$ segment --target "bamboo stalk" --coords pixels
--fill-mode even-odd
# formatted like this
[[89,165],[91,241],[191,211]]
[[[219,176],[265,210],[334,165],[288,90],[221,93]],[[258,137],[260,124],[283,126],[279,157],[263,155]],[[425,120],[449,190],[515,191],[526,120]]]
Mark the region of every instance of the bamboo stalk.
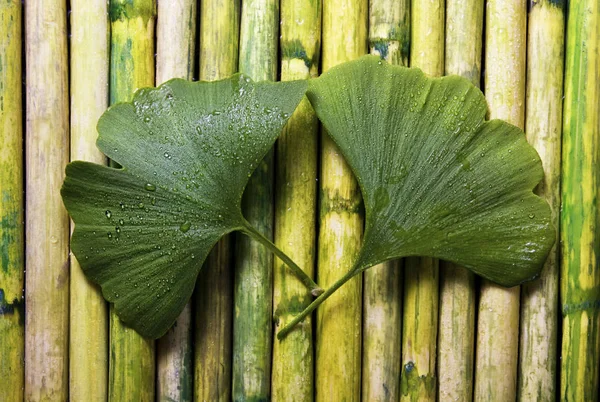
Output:
[[[234,288],[234,299],[235,311],[233,323],[233,400],[267,400],[270,395],[270,384],[272,345],[272,278],[273,256],[264,246],[244,235],[240,235],[237,239],[235,261]],[[242,3],[239,49],[239,71],[249,76],[256,81],[275,80],[277,73],[277,54],[279,15],[279,0],[249,0]],[[242,201],[243,213],[248,222],[269,240],[273,240],[273,151],[270,151],[258,167],[250,179]]]
[[[231,401],[233,293],[233,279],[230,248],[231,239],[227,236],[217,244],[207,259],[199,275],[196,292],[195,361],[195,376],[194,389],[195,401]],[[201,4],[200,39],[200,80],[213,80],[225,78],[237,71],[238,57],[239,17],[240,5],[239,0],[230,1],[224,0],[203,0]]]
[[23,401],[24,373],[24,309],[23,298],[24,276],[23,178],[23,157],[22,96],[21,29],[22,21],[20,1],[14,0],[0,3],[0,25],[2,33],[0,39],[0,135],[2,146],[0,150],[0,237],[2,241],[0,248],[0,340],[0,376],[3,384],[0,388],[0,401]]
[[[196,0],[182,0],[173,2],[159,1],[157,14],[156,57],[156,84],[158,85],[172,78],[182,78],[190,80],[193,78],[195,60],[196,10]],[[172,328],[157,343],[157,398],[162,401],[193,401],[192,334],[192,317],[191,302],[188,302]]]
[[[275,206],[275,244],[294,261],[300,265],[309,276],[313,278],[315,258],[316,190],[318,144],[317,140],[318,120],[308,100],[304,98],[288,122],[277,144],[277,162]],[[322,4],[320,0],[282,0],[281,5],[281,81],[307,79],[318,75],[320,49]],[[283,340],[275,341],[273,347],[273,363],[271,389],[273,401],[313,401],[314,374],[312,321],[309,317]],[[275,333],[308,305],[313,300],[305,285],[289,274],[289,268],[277,257],[274,266],[274,290],[273,301],[274,307]]]
[[[362,396],[362,400],[375,401],[398,400],[400,396],[402,304],[402,260],[385,262],[364,272],[363,307]],[[370,53],[378,55],[390,63],[408,66],[410,43],[410,0],[374,0],[369,3],[369,35]]]
[[599,398],[600,324],[600,270],[598,266],[599,204],[600,176],[597,171],[600,161],[600,81],[598,75],[600,68],[600,3],[596,0],[575,0],[569,3],[567,31],[564,111],[563,128],[562,206],[561,221],[561,303],[563,319],[562,338],[562,358],[560,380],[560,399],[566,401],[595,401]]
[[69,132],[66,1],[43,0],[25,3],[25,39],[26,59],[34,61],[27,64],[26,73],[27,92],[26,99],[26,245],[26,271],[25,360],[25,400],[66,400],[68,393],[68,363],[69,273],[68,255],[69,221],[61,199],[59,190],[64,178],[64,168],[69,158]]
[[[315,370],[315,397],[317,401],[341,400],[360,401],[361,371],[362,316],[362,275],[357,275],[321,305],[317,312]],[[323,130],[321,138],[320,209],[320,222],[318,242],[317,282],[327,289],[352,268],[362,241],[363,217],[361,211],[361,201],[360,191],[351,170],[334,143]],[[322,42],[322,70],[326,71],[337,64],[354,59],[366,53],[368,14],[368,4],[366,0],[340,0],[333,2],[324,1],[323,5]],[[326,292],[319,297],[328,296]]]
[[[71,160],[84,160],[102,164],[106,164],[106,159],[95,145],[97,135],[96,128],[97,121],[108,105],[109,29],[107,2],[103,0],[95,1],[83,1],[71,0],[71,54],[70,70],[71,96]],[[71,254],[70,299],[69,367],[69,395],[71,400],[103,401],[107,400],[108,368],[108,309],[98,286],[88,281],[75,257]]]
[[[475,329],[475,288],[474,275],[464,268],[448,262],[443,262],[440,274],[440,283],[438,345],[438,396],[438,400],[471,401],[473,392],[474,337]],[[446,32],[445,73],[460,75],[468,79],[479,88],[480,79],[482,48],[482,36],[484,1],[480,0],[464,1],[447,0],[446,9]]]
[[482,47],[484,0],[471,0],[467,1],[453,0],[447,0],[446,3],[445,73],[459,75],[470,80],[475,86],[480,87]]
[[[430,258],[406,258],[405,264],[402,344],[401,400],[435,400],[437,379],[435,370],[436,362],[439,284],[438,260]],[[418,67],[430,76],[441,76],[444,71],[444,0],[425,2],[413,0],[411,4],[411,38],[410,63],[412,67]]]
[[[526,131],[528,140],[536,149],[542,158],[545,175],[544,180],[537,189],[537,193],[544,197],[552,207],[554,226],[559,229],[560,191],[561,138],[564,41],[564,3],[543,0],[532,4],[528,17]],[[518,400],[554,400],[556,396],[557,373],[558,289],[559,285],[558,246],[554,246],[546,262],[539,279],[522,287],[521,314],[521,322],[518,375]]]
[[[154,26],[156,7],[154,0],[111,0],[109,11],[111,26],[110,104],[129,101],[136,89],[154,85]],[[155,355],[154,341],[145,339],[136,332],[122,324],[111,306],[110,324],[109,400],[150,401],[154,399],[155,365]]]
[[[483,280],[481,287],[477,328],[474,399],[478,401],[507,401],[516,399],[519,316],[520,287],[504,288]],[[519,0],[489,0],[486,7],[485,92],[490,112],[490,118],[501,118],[521,128],[524,124],[526,21],[526,3]]]
[[233,314],[232,307],[233,303],[232,299],[233,289],[231,269],[230,239],[226,238],[221,240],[210,254],[204,265],[197,283],[196,306],[195,361],[195,400],[208,401],[231,401],[232,349],[232,320]]

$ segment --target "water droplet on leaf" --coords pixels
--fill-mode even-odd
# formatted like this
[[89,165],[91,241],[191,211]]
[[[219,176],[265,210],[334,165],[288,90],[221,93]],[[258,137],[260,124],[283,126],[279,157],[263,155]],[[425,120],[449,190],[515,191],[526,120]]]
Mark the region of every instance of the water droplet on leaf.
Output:
[[179,228],[183,233],[186,233],[191,227],[191,223],[188,221],[187,221],[182,224],[181,225]]

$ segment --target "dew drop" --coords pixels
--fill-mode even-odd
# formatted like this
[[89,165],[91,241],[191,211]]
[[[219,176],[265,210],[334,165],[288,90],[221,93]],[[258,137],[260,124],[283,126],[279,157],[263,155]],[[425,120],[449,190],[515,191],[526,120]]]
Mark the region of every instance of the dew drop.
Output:
[[112,214],[110,210],[106,210],[105,213],[106,216],[109,220],[112,216]]
[[535,218],[535,214],[530,214],[527,216],[531,219]]
[[183,233],[186,233],[191,227],[191,223],[188,221],[187,221],[182,224],[181,225],[179,228]]
[[154,191],[156,190],[156,186],[154,184],[148,183],[145,186],[145,190],[150,191]]
[[124,220],[123,219],[119,219],[119,223],[120,225],[124,225]]

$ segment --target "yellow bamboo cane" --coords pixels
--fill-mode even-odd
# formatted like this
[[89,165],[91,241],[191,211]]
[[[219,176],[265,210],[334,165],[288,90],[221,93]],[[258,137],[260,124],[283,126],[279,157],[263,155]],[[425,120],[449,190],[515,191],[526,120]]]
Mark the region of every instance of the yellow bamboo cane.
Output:
[[60,196],[60,187],[64,178],[64,170],[69,158],[68,76],[66,2],[53,0],[25,3],[25,57],[28,62],[26,72],[27,93],[26,100],[26,214],[26,271],[25,362],[25,400],[66,400],[68,393],[68,364],[69,272],[68,255],[69,221]]
[[[212,251],[199,274],[196,292],[196,308],[194,396],[195,400],[218,401],[226,402],[231,401],[233,293],[233,278],[230,254],[230,239],[226,237],[219,242]],[[199,59],[201,80],[215,80],[228,77],[237,71],[238,59],[239,18],[240,5],[239,0],[230,1],[224,0],[202,0],[200,7],[201,12],[200,29],[200,46]]]
[[600,268],[598,264],[599,248],[598,244],[600,207],[598,194],[600,187],[600,82],[599,78],[600,64],[600,3],[596,0],[574,0],[569,3],[566,43],[563,132],[562,201],[561,224],[561,304],[563,320],[560,383],[560,399],[564,401],[597,401],[599,396],[600,346]]
[[[552,207],[554,225],[558,230],[559,224],[558,218],[560,207],[560,176],[562,117],[564,22],[564,6],[562,2],[540,0],[532,4],[528,17],[526,131],[528,140],[537,150],[542,160],[545,174],[544,180],[537,190],[539,194],[545,198]],[[522,289],[518,384],[518,400],[552,400],[556,398],[557,382],[558,284],[558,245],[554,246],[538,280],[524,285]]]
[[[158,85],[172,78],[182,78],[190,80],[193,78],[195,56],[196,16],[196,0],[183,0],[175,2],[158,1],[156,46],[157,50],[156,59],[156,84]],[[172,401],[192,401],[193,397],[192,338],[192,318],[191,303],[188,303],[171,329],[157,343],[157,392],[159,400]]]
[[23,401],[24,373],[24,313],[23,309],[24,265],[23,189],[22,93],[21,50],[22,43],[21,34],[21,1],[15,0],[0,3],[0,100],[0,140],[2,144],[0,148],[0,240],[0,309],[0,375],[3,384],[0,388],[0,400],[13,401]]
[[[304,98],[288,122],[278,142],[277,151],[275,202],[275,244],[303,268],[311,278],[315,261],[317,173],[318,144],[317,140],[318,120],[308,100]],[[322,4],[320,0],[281,0],[281,80],[306,79],[317,76],[320,52]],[[313,340],[312,323],[310,317],[283,339],[274,341],[271,389],[273,401],[309,401],[313,400],[314,382]],[[289,268],[277,257],[274,266],[274,294],[273,298],[275,327],[275,333],[312,302],[312,298],[305,285],[289,274]]]
[[[435,366],[436,359],[439,285],[438,270],[438,261],[431,258],[407,258],[405,262],[403,327],[402,347],[401,397],[402,401],[427,400],[435,400],[436,380]],[[413,0],[411,4],[411,39],[410,66],[421,68],[427,75],[440,76],[444,71],[444,12],[445,4],[443,0],[425,2]]]
[[[373,401],[399,400],[400,395],[402,296],[402,261],[390,261],[371,268],[364,272],[363,307],[362,396],[362,400]],[[410,0],[372,0],[369,5],[369,37],[370,53],[378,55],[390,63],[408,66],[410,43]]]
[[[362,275],[353,278],[322,304],[317,311],[315,373],[316,401],[344,400],[360,401],[362,324]],[[322,134],[320,183],[321,187],[320,216],[320,226],[318,242],[318,255],[317,282],[326,289],[343,276],[352,266],[362,241],[363,216],[360,211],[361,201],[360,191],[351,170],[333,142],[323,130]],[[338,0],[323,2],[322,70],[326,71],[337,64],[357,58],[367,52],[368,5],[366,0]]]
[[[111,104],[130,100],[136,89],[154,85],[154,24],[157,6],[153,0],[110,0],[111,36],[110,95]],[[125,326],[111,307],[110,325],[109,401],[150,401],[154,399],[155,383],[155,354],[154,341],[145,339],[135,331]]]
[[[438,364],[439,370],[438,400],[472,400],[473,380],[475,318],[475,287],[474,276],[470,271],[451,263],[443,262],[440,272],[440,291],[438,345]],[[446,11],[446,34],[445,73],[460,75],[470,80],[474,85],[479,86],[481,67],[484,0],[461,1],[457,0],[447,0]]]
[[[71,160],[84,160],[105,165],[106,159],[96,146],[96,122],[108,105],[109,28],[108,9],[106,1],[71,0],[70,76],[71,104]],[[107,397],[108,371],[108,309],[98,286],[88,281],[75,257],[71,255],[70,300],[69,365],[70,374],[69,383],[70,400],[105,401]]]
[[[519,0],[489,0],[486,7],[485,92],[490,112],[490,118],[500,118],[521,128],[524,127],[526,26],[527,3]],[[516,399],[520,287],[504,288],[483,280],[481,287],[477,328],[474,399],[478,401],[507,401]]]

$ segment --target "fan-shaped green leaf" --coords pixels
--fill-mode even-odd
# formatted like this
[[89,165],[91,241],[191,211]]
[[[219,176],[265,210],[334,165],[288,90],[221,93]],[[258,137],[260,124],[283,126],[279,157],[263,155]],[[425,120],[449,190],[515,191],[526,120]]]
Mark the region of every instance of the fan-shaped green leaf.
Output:
[[364,243],[355,269],[360,270],[389,259],[406,256],[429,256],[459,263],[486,278],[505,286],[512,286],[533,278],[538,274],[554,241],[554,232],[550,222],[550,209],[545,201],[533,194],[532,189],[540,182],[543,173],[539,157],[520,129],[500,120],[485,121],[487,107],[483,94],[465,79],[454,76],[434,79],[426,77],[420,70],[388,65],[372,55],[338,66],[309,83],[308,96],[318,116],[352,168],[358,180],[363,195],[366,215]]
[[193,83],[176,79],[157,88],[140,90],[131,102],[114,106],[103,115],[98,124],[98,146],[106,155],[122,165],[121,170],[84,162],[73,162],[67,168],[62,194],[65,206],[76,224],[71,246],[87,276],[102,287],[104,297],[115,304],[117,313],[123,321],[146,337],[156,338],[165,333],[175,320],[191,295],[197,275],[208,252],[221,236],[234,230],[252,231],[240,212],[241,197],[250,175],[271,147],[305,92],[307,82],[253,83],[245,76],[237,75],[224,81]]

